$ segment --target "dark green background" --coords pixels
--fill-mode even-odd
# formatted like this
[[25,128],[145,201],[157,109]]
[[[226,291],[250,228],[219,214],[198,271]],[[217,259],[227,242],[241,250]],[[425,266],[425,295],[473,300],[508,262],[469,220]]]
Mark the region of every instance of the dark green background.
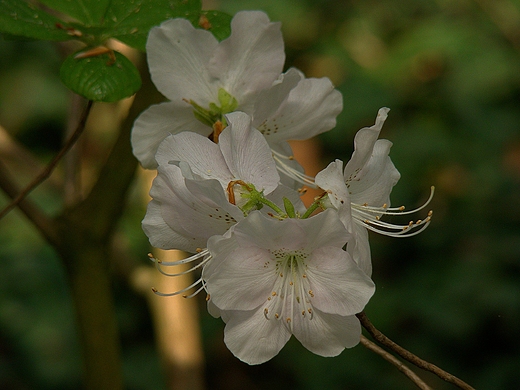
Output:
[[[404,240],[371,235],[376,292],[365,311],[378,328],[403,346],[474,385],[477,389],[518,389],[520,361],[520,127],[520,3],[516,1],[460,0],[346,1],[302,0],[213,2],[206,7],[234,13],[242,9],[263,9],[274,20],[282,21],[287,53],[286,67],[296,66],[310,76],[329,76],[344,95],[344,111],[339,115],[337,128],[319,138],[323,148],[323,166],[336,157],[347,161],[352,151],[353,137],[358,128],[372,124],[380,106],[392,108],[381,135],[395,143],[390,154],[402,177],[392,194],[393,205],[417,206],[426,199],[431,184],[436,186],[433,224],[421,235]],[[0,221],[0,389],[77,389],[80,379],[80,366],[72,310],[63,270],[55,255],[17,210]],[[326,359],[311,354],[293,340],[269,363],[253,368],[241,363],[223,347],[222,322],[207,315],[200,296],[207,367],[206,380],[209,389],[411,389],[415,387],[392,366],[360,346],[343,352],[339,357]],[[62,58],[54,43],[3,40],[0,44],[0,124],[45,162],[59,149],[70,97],[58,76]],[[114,266],[114,285],[123,347],[125,376],[128,389],[165,389],[154,342],[151,322],[145,300],[132,290],[124,272]],[[120,237],[132,247],[132,264],[145,262],[148,245],[139,225],[145,210],[136,191],[120,225]],[[48,184],[36,190],[31,198],[51,213],[61,207],[59,192]],[[453,388],[428,374],[424,377],[437,389]],[[7,204],[7,198],[1,195],[0,206]],[[20,178],[26,183],[34,172]]]

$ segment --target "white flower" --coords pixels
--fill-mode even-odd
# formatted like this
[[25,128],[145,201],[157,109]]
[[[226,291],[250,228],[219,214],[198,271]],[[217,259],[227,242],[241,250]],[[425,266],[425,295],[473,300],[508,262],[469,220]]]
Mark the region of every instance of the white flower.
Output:
[[353,347],[359,342],[361,329],[355,314],[361,312],[376,289],[371,280],[352,260],[349,254],[341,248],[351,238],[334,210],[328,210],[308,219],[287,218],[281,221],[266,216],[255,210],[223,236],[213,236],[208,242],[208,249],[213,259],[204,266],[203,279],[210,298],[210,313],[221,316],[226,323],[225,332],[225,344],[238,358],[250,364],[263,363],[276,355],[293,334],[309,350],[322,356],[336,356],[345,348]]
[[[157,166],[154,156],[159,144],[170,134],[175,134],[181,131],[192,131],[217,140],[219,132],[226,126],[224,114],[238,110],[248,113],[253,119],[253,125],[262,132],[275,152],[281,153],[280,162],[291,156],[291,151],[286,141],[290,139],[306,139],[334,127],[336,117],[342,109],[342,97],[328,79],[305,79],[299,71],[292,69],[281,75],[285,58],[283,41],[279,23],[271,23],[264,13],[256,11],[244,11],[236,14],[232,21],[230,37],[219,43],[209,31],[194,28],[189,21],[182,19],[170,20],[151,30],[147,44],[147,55],[152,79],[157,88],[171,101],[149,107],[136,121],[132,134],[132,144],[134,153],[144,167],[152,169]],[[294,162],[289,162],[286,169],[299,171]]]
[[367,229],[386,235],[394,237],[410,236],[418,233],[428,226],[431,218],[431,210],[425,220],[421,220],[404,225],[392,224],[381,220],[382,215],[403,215],[417,212],[427,205],[433,195],[433,188],[429,199],[424,205],[417,209],[404,212],[404,206],[396,208],[390,208],[390,192],[401,176],[390,159],[389,154],[392,143],[384,139],[378,140],[379,133],[387,117],[388,108],[381,108],[378,113],[375,124],[370,127],[366,127],[358,131],[354,141],[355,149],[350,160],[343,170],[343,163],[340,159],[330,163],[328,167],[316,175],[315,183],[328,193],[328,200],[333,208],[337,209],[341,220],[349,232],[354,234],[355,238],[347,249],[352,255],[357,264],[370,276],[372,268],[371,263]]
[[239,112],[227,115],[229,126],[222,132],[218,145],[197,133],[185,132],[167,137],[161,144],[157,152],[158,174],[153,183],[150,193],[153,199],[149,204],[143,223],[143,228],[153,246],[165,249],[181,249],[193,253],[199,248],[205,248],[207,239],[213,235],[225,233],[228,229],[243,218],[245,213],[256,208],[256,204],[248,203],[248,197],[253,189],[266,195],[273,193],[279,197],[276,190],[280,179],[269,147],[264,137],[250,125],[251,121],[246,114]]

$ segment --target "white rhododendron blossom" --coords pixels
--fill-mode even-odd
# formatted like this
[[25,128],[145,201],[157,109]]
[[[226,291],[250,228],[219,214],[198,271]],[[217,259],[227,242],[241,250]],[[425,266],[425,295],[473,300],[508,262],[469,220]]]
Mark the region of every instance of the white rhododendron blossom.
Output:
[[263,363],[276,355],[293,334],[309,350],[321,356],[336,356],[344,349],[357,345],[360,340],[361,328],[355,314],[361,312],[375,290],[373,282],[355,263],[342,247],[352,238],[333,210],[328,210],[313,217],[306,219],[289,218],[281,221],[266,217],[258,211],[253,212],[225,235],[212,237],[207,244],[213,259],[204,267],[203,276],[211,302],[226,323],[225,332],[225,343],[238,358],[250,364]]
[[342,97],[327,78],[315,79],[306,79],[301,72],[291,69],[282,74],[285,59],[284,46],[279,23],[271,23],[265,13],[257,11],[244,11],[236,14],[231,23],[231,35],[219,43],[211,32],[194,28],[189,21],[182,19],[169,20],[151,30],[147,43],[147,57],[153,82],[161,93],[171,101],[149,107],[136,121],[132,133],[132,145],[134,154],[145,168],[152,169],[158,167],[154,157],[159,145],[168,135],[188,130],[211,138],[216,142],[221,131],[227,125],[225,114],[235,111],[247,112],[253,119],[253,125],[265,136],[275,155],[280,169],[292,177],[304,177],[295,161],[288,159],[292,153],[286,141],[292,139],[306,139],[333,128],[336,123],[336,117],[342,109]]
[[[285,57],[279,23],[272,23],[264,13],[256,11],[238,12],[231,22],[231,36],[219,43],[209,31],[194,28],[188,20],[172,19],[151,30],[147,44],[148,61],[153,82],[170,101],[149,108],[136,120],[132,134],[133,151],[145,168],[158,168],[150,193],[151,198],[142,226],[153,246],[164,249],[180,249],[194,254],[186,259],[170,262],[162,262],[150,256],[161,273],[174,277],[198,270],[194,283],[176,292],[155,292],[160,295],[183,295],[188,298],[206,290],[209,312],[225,322],[225,344],[238,358],[250,364],[259,364],[275,357],[293,334],[308,350],[322,356],[335,356],[360,342],[361,330],[356,314],[362,311],[374,292],[368,230],[395,237],[411,236],[423,230],[430,223],[431,211],[425,219],[402,225],[383,222],[384,216],[416,212],[428,204],[409,212],[390,206],[390,192],[401,176],[389,158],[391,141],[377,139],[390,109],[380,109],[374,125],[360,130],[356,135],[354,152],[344,168],[342,160],[335,160],[314,178],[306,175],[292,155],[288,140],[304,140],[333,128],[342,106],[342,97],[327,78],[308,79],[294,67],[282,74]],[[302,184],[324,190],[306,209],[300,198]],[[189,266],[178,272],[166,272],[165,267]]]
[[257,191],[267,196],[278,187],[280,179],[269,147],[264,137],[258,131],[251,127],[251,120],[246,114],[239,112],[227,115],[229,126],[221,133],[218,145],[197,133],[185,132],[170,136],[162,142],[157,152],[158,174],[153,183],[150,193],[152,200],[149,204],[143,227],[153,246],[165,249],[180,249],[190,252],[195,252],[197,248],[204,248],[209,237],[216,234],[223,234],[232,226],[243,218],[245,213],[258,207],[257,200],[254,196]]
[[370,127],[366,127],[358,131],[354,140],[354,151],[351,158],[343,169],[343,163],[340,159],[330,163],[328,167],[316,175],[315,183],[327,192],[326,202],[338,211],[341,220],[349,232],[354,234],[355,238],[348,249],[359,266],[370,276],[372,268],[371,263],[367,229],[383,234],[395,237],[409,236],[420,232],[429,224],[431,217],[431,210],[425,219],[403,225],[389,223],[381,220],[383,215],[403,215],[417,212],[428,204],[433,194],[433,190],[428,200],[421,208],[405,212],[403,206],[396,208],[390,208],[390,194],[394,185],[398,182],[400,175],[391,160],[389,154],[392,143],[384,139],[377,139],[387,116],[389,108],[381,108],[378,113],[375,124]]

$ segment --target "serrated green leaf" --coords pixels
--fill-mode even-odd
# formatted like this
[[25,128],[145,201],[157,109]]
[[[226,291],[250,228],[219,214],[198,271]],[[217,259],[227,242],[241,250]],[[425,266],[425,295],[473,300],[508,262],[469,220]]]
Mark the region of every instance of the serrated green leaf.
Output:
[[42,3],[53,9],[70,16],[78,20],[88,27],[93,26],[99,26],[103,25],[105,14],[112,0],[38,0]]
[[141,79],[138,71],[132,63],[123,55],[115,51],[115,60],[107,53],[88,58],[76,59],[73,54],[65,60],[60,70],[60,76],[63,83],[73,91],[86,98],[93,101],[112,102],[117,101],[134,94],[141,87]]
[[217,11],[202,11],[201,15],[206,17],[209,24],[207,29],[199,18],[199,27],[204,28],[212,32],[215,37],[220,41],[228,37],[231,33],[231,22],[232,16],[223,12]]
[[37,39],[60,41],[74,39],[64,28],[57,27],[66,23],[29,3],[23,0],[0,0],[0,32],[12,35],[22,36]]
[[143,51],[145,50],[145,46],[149,31],[153,27],[168,19],[181,17],[186,18],[193,23],[197,21],[201,11],[201,0],[195,0],[113,0],[107,12],[105,20],[107,28],[111,28],[111,36],[131,46]]

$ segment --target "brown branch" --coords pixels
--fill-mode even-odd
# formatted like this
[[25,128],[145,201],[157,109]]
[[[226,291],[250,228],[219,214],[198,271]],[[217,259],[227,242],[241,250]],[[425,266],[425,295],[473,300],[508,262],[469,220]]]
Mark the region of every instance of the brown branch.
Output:
[[[22,199],[17,202],[20,209],[34,225],[46,239],[46,240],[54,245],[58,243],[58,236],[53,220],[46,215],[35,205],[27,199]],[[15,199],[17,195],[20,191],[15,181],[11,176],[7,168],[0,159],[0,187],[11,199]]]
[[443,370],[435,365],[424,360],[400,346],[391,340],[376,328],[370,321],[364,312],[356,314],[362,325],[372,336],[378,342],[389,349],[395,352],[403,358],[420,368],[433,373],[442,379],[464,390],[475,390],[474,388],[455,376]]
[[75,131],[65,143],[62,148],[40,174],[36,177],[13,199],[11,203],[4,208],[0,213],[0,219],[2,218],[14,208],[20,204],[29,194],[33,190],[50,176],[57,164],[76,142],[83,131],[92,105],[92,101],[88,101],[87,105]]
[[393,365],[413,382],[419,389],[424,390],[432,390],[432,388],[425,383],[422,379],[403,363],[395,357],[369,340],[365,337],[362,334],[360,342],[364,347],[379,355]]

